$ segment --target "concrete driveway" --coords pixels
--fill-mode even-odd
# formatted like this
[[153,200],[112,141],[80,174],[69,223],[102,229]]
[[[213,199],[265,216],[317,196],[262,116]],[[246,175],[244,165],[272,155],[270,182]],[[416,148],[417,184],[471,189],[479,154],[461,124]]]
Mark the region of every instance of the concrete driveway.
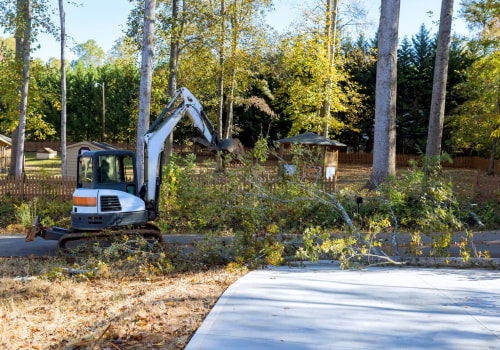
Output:
[[233,349],[243,350],[272,349],[429,349],[443,350],[500,349],[500,271],[410,268],[370,268],[362,271],[344,270],[333,264],[323,263],[301,268],[282,267],[270,270],[254,271],[234,283],[220,299],[188,345],[186,350]]

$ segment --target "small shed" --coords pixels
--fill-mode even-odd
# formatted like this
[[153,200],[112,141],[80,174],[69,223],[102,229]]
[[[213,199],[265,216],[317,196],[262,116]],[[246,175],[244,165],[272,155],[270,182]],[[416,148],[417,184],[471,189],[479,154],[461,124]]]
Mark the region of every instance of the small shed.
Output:
[[318,157],[311,163],[309,161],[307,165],[299,165],[302,169],[297,169],[295,165],[285,164],[281,161],[279,167],[279,174],[287,173],[290,174],[296,171],[301,171],[301,178],[319,178],[330,181],[336,181],[338,164],[338,150],[343,147],[348,147],[345,144],[310,132],[309,132],[276,141],[280,144],[280,160],[285,159],[285,150],[290,149],[292,144],[296,144],[305,145],[316,149]]
[[11,138],[8,137],[0,134],[0,171],[3,171],[7,169],[10,164],[12,142]]
[[56,157],[57,155],[57,151],[47,147],[45,147],[36,151],[36,159],[51,159]]
[[77,157],[84,152],[88,151],[101,150],[118,150],[119,148],[108,143],[103,142],[84,141],[73,144],[66,146],[66,157],[67,161],[66,166],[66,176],[76,176],[77,172]]

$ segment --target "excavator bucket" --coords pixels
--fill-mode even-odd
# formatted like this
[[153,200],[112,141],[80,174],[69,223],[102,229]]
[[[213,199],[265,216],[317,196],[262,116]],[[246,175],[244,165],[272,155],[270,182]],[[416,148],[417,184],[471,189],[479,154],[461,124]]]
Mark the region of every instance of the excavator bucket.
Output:
[[244,154],[244,147],[240,140],[235,138],[236,139],[223,139],[215,146],[203,138],[197,137],[192,139],[193,142],[201,145],[210,149],[214,151],[224,151],[233,154],[237,156]]
[[222,139],[218,146],[220,150],[236,155],[236,156],[245,154],[244,153],[244,147],[240,140],[235,138],[235,139]]

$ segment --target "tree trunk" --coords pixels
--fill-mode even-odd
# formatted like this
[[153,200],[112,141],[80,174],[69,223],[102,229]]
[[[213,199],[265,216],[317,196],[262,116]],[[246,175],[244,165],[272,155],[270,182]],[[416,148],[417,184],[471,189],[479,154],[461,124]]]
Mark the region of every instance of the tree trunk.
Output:
[[[172,0],[172,20],[173,24],[172,29],[170,51],[169,71],[168,90],[168,94],[172,99],[174,97],[177,91],[178,61],[180,48],[179,17],[179,5],[178,0]],[[173,152],[173,130],[168,136],[165,143],[165,164],[167,164],[169,158]]]
[[[59,0],[60,23],[61,27],[61,173],[63,176],[67,176],[66,169],[66,124],[67,119],[66,96],[66,76],[65,53],[66,38],[65,27],[65,15],[63,3],[63,0]],[[76,174],[71,174],[72,177]]]
[[[66,53],[66,22],[65,24],[66,15],[64,12],[64,4],[63,0],[59,0],[59,16],[61,19],[61,172],[62,176],[66,176],[66,109]],[[72,173],[71,176],[75,176]]]
[[492,140],[492,144],[490,156],[489,161],[488,171],[487,174],[490,175],[494,175],[494,169],[496,153],[496,146],[497,138],[493,137]]
[[398,29],[400,6],[400,0],[382,0],[378,40],[377,74],[376,79],[374,142],[373,159],[373,167],[369,182],[371,186],[377,185],[384,181],[386,177],[396,174],[395,158],[396,152],[396,105],[397,83],[397,61]]
[[227,100],[227,109],[226,126],[224,135],[224,139],[227,139],[232,138],[232,132],[233,116],[234,98],[235,80],[236,72],[234,68],[232,68],[231,78],[230,89]]
[[[223,117],[224,95],[224,55],[225,27],[225,13],[224,0],[221,0],[220,15],[221,23],[219,49],[219,70],[218,97],[219,99],[217,109],[217,139],[220,140],[223,134]],[[223,170],[224,164],[220,152],[217,152],[216,157],[216,162],[218,171]]]
[[427,155],[426,166],[434,163],[441,152],[441,146],[444,118],[446,90],[451,33],[453,10],[453,0],[442,0],[440,19],[439,31],[437,43],[437,49],[434,73],[434,79],[431,104],[426,154]]
[[138,174],[138,183],[141,188],[144,181],[144,136],[149,127],[150,112],[151,92],[154,48],[156,0],[144,0],[145,5],[143,37],[142,46],[142,55],[141,70],[140,89],[139,108],[137,130],[137,134],[136,161]]
[[31,0],[24,0],[22,6],[23,28],[23,32],[22,57],[23,66],[21,94],[20,113],[18,128],[15,173],[16,177],[21,176],[23,172],[23,167],[25,131],[27,112],[29,78],[30,56],[31,23]]
[[326,19],[325,34],[327,41],[327,49],[329,66],[327,82],[326,83],[326,98],[323,102],[320,112],[320,120],[323,120],[323,136],[328,138],[329,130],[329,125],[328,118],[330,114],[333,83],[333,79],[332,74],[333,74],[335,51],[336,47],[337,15],[339,0],[327,0],[326,9]]
[[231,55],[233,58],[230,69],[231,73],[230,89],[227,100],[226,129],[225,127],[224,139],[232,138],[232,133],[234,102],[234,93],[236,81],[236,71],[235,66],[234,59],[237,53],[238,27],[235,11],[233,8],[233,13],[231,19],[232,36],[231,41]]
[[219,43],[219,74],[218,91],[218,95],[219,99],[217,109],[217,135],[220,140],[223,134],[223,116],[224,94],[224,52],[225,30],[225,15],[224,0],[221,0],[220,15],[221,25]]
[[[17,10],[16,19],[15,42],[15,57],[16,63],[18,67],[23,67],[23,49],[25,45],[25,34],[26,14],[24,11],[24,5],[27,0],[17,0],[16,12]],[[11,162],[10,162],[8,174],[10,176],[15,176],[17,167],[17,152],[19,140],[19,127],[17,126],[13,132],[12,137]],[[19,95],[21,96],[22,86],[18,86],[17,90]],[[18,104],[17,109],[21,111],[21,102],[15,102]],[[19,69],[17,74],[22,75],[22,70]]]

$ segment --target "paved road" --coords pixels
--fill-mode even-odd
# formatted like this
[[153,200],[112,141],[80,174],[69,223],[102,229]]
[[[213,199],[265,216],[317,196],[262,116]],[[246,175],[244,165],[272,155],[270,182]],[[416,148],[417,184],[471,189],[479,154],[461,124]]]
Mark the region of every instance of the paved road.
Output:
[[[39,237],[36,238],[35,241],[26,243],[24,242],[25,234],[20,234],[2,235],[0,237],[0,256],[27,256],[31,255],[40,256],[55,255],[57,241],[47,241]],[[483,252],[487,250],[492,258],[500,258],[500,231],[491,231],[487,232],[482,232],[474,234],[474,239],[477,250]],[[184,234],[180,235],[162,235],[166,242],[176,243],[184,247],[189,247],[192,240],[203,240],[203,234]],[[457,256],[460,249],[456,246],[449,250]],[[423,240],[430,240],[424,237]]]
[[452,350],[483,350],[500,349],[500,271],[409,268],[371,268],[364,270],[340,270],[338,266],[324,263],[302,268],[292,268],[282,267],[271,270],[253,271],[230,286],[217,303],[187,346],[185,350],[210,350],[227,349],[250,350],[272,349],[301,350],[315,349]]
[[[28,256],[32,255],[37,256],[52,256],[56,254],[57,241],[50,241],[37,237],[34,241],[26,243],[24,234],[2,235],[0,237],[0,256]],[[203,239],[203,235],[193,235],[163,235],[165,241],[178,244],[181,246],[189,246],[194,239],[201,240]]]

